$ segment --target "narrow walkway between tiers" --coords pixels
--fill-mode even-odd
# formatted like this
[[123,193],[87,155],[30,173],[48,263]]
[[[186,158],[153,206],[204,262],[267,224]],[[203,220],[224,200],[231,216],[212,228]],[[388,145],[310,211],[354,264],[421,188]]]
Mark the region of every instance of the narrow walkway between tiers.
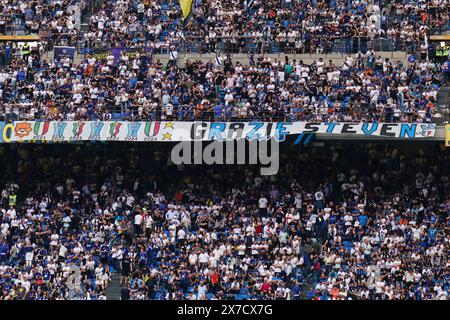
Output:
[[106,290],[106,294],[107,300],[120,300],[121,298],[121,291],[120,276],[115,273],[114,272],[111,276],[111,281],[107,289]]

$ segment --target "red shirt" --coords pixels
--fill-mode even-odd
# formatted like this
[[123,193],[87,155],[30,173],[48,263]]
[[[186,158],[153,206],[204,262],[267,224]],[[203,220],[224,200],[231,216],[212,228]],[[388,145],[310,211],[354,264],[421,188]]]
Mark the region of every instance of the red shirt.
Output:
[[219,276],[217,272],[214,272],[211,276],[211,281],[213,285],[217,284],[219,280]]
[[261,291],[264,292],[268,292],[270,288],[270,284],[268,283],[263,283],[262,288],[261,286]]

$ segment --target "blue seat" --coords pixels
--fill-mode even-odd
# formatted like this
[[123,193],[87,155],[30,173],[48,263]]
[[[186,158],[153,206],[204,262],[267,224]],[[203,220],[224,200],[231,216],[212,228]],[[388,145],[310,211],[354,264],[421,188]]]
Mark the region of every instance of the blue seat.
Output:
[[239,294],[243,295],[244,294],[248,294],[248,289],[243,287],[243,288],[240,289]]
[[124,117],[125,116],[121,113],[112,113],[111,116],[111,120],[122,120]]
[[280,51],[279,47],[274,45],[273,45],[271,49],[272,49],[271,52],[274,53],[279,53]]
[[249,299],[249,295],[245,294],[235,294],[234,296],[235,300],[247,300]]

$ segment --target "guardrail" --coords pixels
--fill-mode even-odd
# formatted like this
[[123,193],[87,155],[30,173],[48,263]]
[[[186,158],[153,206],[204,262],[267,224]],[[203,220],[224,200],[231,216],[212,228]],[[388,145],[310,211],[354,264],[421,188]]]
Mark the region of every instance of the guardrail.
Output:
[[[177,47],[179,53],[213,53],[217,52],[228,53],[246,53],[265,54],[290,53],[295,54],[336,53],[350,53],[365,52],[369,50],[390,52],[401,51],[412,53],[418,49],[422,41],[405,41],[399,38],[384,38],[370,39],[366,37],[329,37],[325,39],[297,37],[278,36],[274,39],[266,37],[256,38],[242,36],[224,37],[206,42],[204,38],[196,37],[189,37],[185,40],[179,39],[170,43],[166,40],[166,36],[161,36],[157,39],[140,32],[131,33],[132,43],[127,44],[127,46],[153,47],[156,53],[167,54],[171,43]],[[55,34],[44,31],[40,35],[47,43],[48,52],[55,46],[76,46],[80,54],[88,53],[94,50],[105,49],[116,46],[106,41],[90,41],[80,40],[81,34],[60,33]],[[1,35],[7,33],[0,30]]]
[[[251,53],[258,54],[275,54],[279,53],[296,54],[344,53],[348,53],[367,52],[368,50],[389,52],[400,51],[411,53],[416,52],[420,43],[396,40],[388,38],[369,40],[360,37],[350,38],[338,38],[326,40],[314,41],[306,41],[298,39],[280,38],[275,41],[271,40],[246,38],[247,37],[235,37],[233,38],[222,38],[216,41],[207,43],[202,39],[182,40],[175,43],[170,43],[177,47],[178,53],[183,54],[196,53],[200,54],[221,52],[227,54]],[[113,46],[104,42],[97,42],[77,41],[75,45],[79,54],[93,53],[97,50],[108,49]],[[155,54],[169,54],[169,43],[159,46],[153,41],[142,39],[135,46],[152,47]],[[69,45],[67,37],[62,44]]]
[[[272,111],[259,107],[250,111],[250,110],[244,112],[240,106],[236,106],[231,109],[223,108],[222,112],[217,112],[213,108],[203,109],[193,107],[186,105],[180,105],[172,110],[171,112],[167,112],[163,106],[148,111],[141,116],[138,112],[138,106],[133,105],[125,106],[106,105],[98,114],[94,112],[83,117],[77,116],[74,120],[95,121],[99,120],[108,121],[207,121],[231,122],[233,121],[248,122],[257,121],[284,122],[303,121],[328,122],[329,118],[327,114],[321,114],[319,118],[317,114],[304,115],[298,112],[293,108],[286,106],[287,110]],[[61,119],[56,114],[47,116],[41,112],[37,112],[34,117],[30,117],[30,108],[33,103],[25,103],[20,106],[16,106],[13,111],[7,114],[0,114],[0,121],[22,121],[33,120],[38,121],[57,120],[69,120],[65,116]],[[349,122],[369,121],[395,123],[405,122],[400,118],[395,117],[393,112],[376,115],[370,120],[361,120],[367,117],[365,110],[360,110],[354,119],[344,119],[342,114],[340,122],[346,121]],[[441,125],[445,123],[445,114],[438,117],[433,116],[427,117],[426,122],[433,123]],[[410,117],[407,122],[415,122],[414,118]]]

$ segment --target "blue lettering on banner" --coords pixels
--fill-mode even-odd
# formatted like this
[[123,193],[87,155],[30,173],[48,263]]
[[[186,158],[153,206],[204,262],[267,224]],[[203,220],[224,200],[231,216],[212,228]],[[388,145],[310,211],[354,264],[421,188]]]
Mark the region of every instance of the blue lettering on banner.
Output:
[[256,132],[263,127],[264,123],[262,122],[250,122],[249,124],[250,126],[254,126],[254,128],[247,134],[246,139],[249,140],[260,139],[260,134]]
[[303,131],[301,134],[299,134],[294,143],[294,145],[295,145],[299,144],[302,140],[305,134]]
[[326,133],[332,133],[337,124],[338,123],[329,123],[328,122],[327,127]]
[[408,136],[414,138],[415,137],[416,127],[418,125],[414,124],[401,124],[400,134],[399,137],[402,138],[406,137],[407,134]]
[[308,134],[307,135],[307,136],[304,142],[304,145],[308,145],[312,140],[315,136],[315,133],[310,133]]
[[305,138],[303,142],[304,145],[308,145],[312,140],[315,135],[315,133],[308,133],[302,132],[302,133],[298,135],[297,139],[295,140],[294,145],[298,145],[302,140],[304,138]]
[[222,133],[223,133],[226,127],[225,123],[217,122],[219,123],[211,123],[210,128],[209,135],[209,139],[211,140],[215,140],[215,138],[219,141],[223,141]]
[[[290,122],[289,124],[281,122],[279,122],[276,127],[275,134],[275,138],[279,141],[284,141],[286,137],[287,134],[289,134],[288,130],[287,132],[286,129],[286,125],[290,125]],[[265,138],[270,140],[270,136],[269,136]]]
[[369,130],[368,125],[370,124],[366,123],[363,123],[362,128],[363,133],[366,135],[370,135],[375,132],[378,128],[378,123],[372,123],[372,126]]

